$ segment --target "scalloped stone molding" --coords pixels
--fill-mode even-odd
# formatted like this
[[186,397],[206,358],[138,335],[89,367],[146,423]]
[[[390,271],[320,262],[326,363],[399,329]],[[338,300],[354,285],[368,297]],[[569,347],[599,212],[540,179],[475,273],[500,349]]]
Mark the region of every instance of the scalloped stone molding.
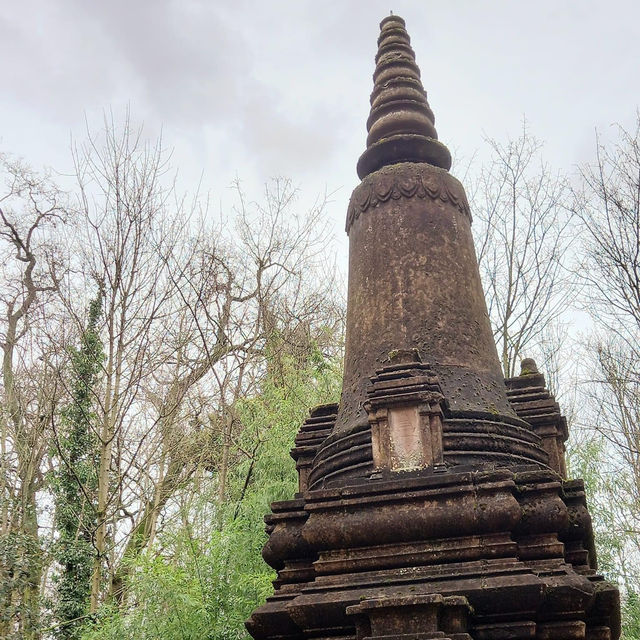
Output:
[[348,233],[352,224],[361,214],[383,202],[387,202],[389,199],[412,198],[416,197],[424,199],[438,200],[452,204],[471,221],[472,217],[464,189],[461,183],[446,171],[432,165],[419,163],[401,163],[383,168],[365,177],[361,183],[353,192],[348,209],[346,229]]

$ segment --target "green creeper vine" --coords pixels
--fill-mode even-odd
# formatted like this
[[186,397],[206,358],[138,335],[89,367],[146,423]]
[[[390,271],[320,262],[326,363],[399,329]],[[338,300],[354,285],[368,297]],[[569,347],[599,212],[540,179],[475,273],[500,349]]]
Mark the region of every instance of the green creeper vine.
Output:
[[61,413],[60,428],[57,434],[56,445],[59,464],[51,479],[56,511],[56,526],[59,536],[54,548],[54,556],[60,568],[56,581],[56,593],[54,615],[56,619],[55,634],[58,639],[71,640],[79,637],[81,627],[85,623],[89,607],[90,583],[95,552],[91,541],[96,527],[95,497],[97,485],[97,459],[96,414],[94,410],[95,387],[98,382],[104,356],[98,328],[102,307],[102,291],[90,302],[88,322],[82,336],[80,347],[71,349],[71,400]]

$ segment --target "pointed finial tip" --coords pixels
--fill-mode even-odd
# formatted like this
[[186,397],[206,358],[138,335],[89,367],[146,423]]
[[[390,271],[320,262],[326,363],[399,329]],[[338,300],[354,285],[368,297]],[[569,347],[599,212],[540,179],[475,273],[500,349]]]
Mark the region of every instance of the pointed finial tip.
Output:
[[383,18],[380,24],[381,31],[387,24],[398,26],[396,25],[401,25],[403,29],[405,27],[405,23],[404,19],[399,16],[395,14],[391,10],[390,15]]

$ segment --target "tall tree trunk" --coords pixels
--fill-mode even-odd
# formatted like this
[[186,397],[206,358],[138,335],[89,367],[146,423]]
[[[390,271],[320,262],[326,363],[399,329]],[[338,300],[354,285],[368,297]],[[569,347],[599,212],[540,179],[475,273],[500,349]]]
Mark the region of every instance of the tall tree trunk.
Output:
[[7,533],[15,532],[20,536],[19,553],[24,554],[23,562],[27,565],[26,579],[15,583],[8,600],[19,607],[21,612],[19,625],[22,636],[25,640],[35,640],[39,638],[40,601],[39,596],[42,567],[41,549],[39,543],[36,498],[37,449],[40,443],[32,442],[25,423],[25,418],[17,395],[13,362],[18,323],[23,314],[19,311],[14,313],[9,309],[6,338],[3,347],[3,357],[2,370],[6,410],[15,430],[19,485],[15,507],[17,511],[7,529]]
[[[22,592],[22,604],[23,614],[22,627],[24,640],[37,640],[41,637],[40,630],[40,590],[42,575],[42,563],[40,555],[40,546],[38,532],[36,497],[36,492],[31,480],[26,488],[25,505],[22,528],[23,532],[32,543],[35,553],[28,558],[28,566],[27,577]],[[33,475],[30,470],[29,475]]]
[[[106,548],[107,511],[109,495],[110,477],[114,435],[114,429],[113,420],[116,414],[116,393],[114,389],[118,385],[113,382],[113,341],[110,339],[110,348],[106,370],[106,382],[104,412],[100,437],[100,454],[98,472],[97,507],[96,513],[97,523],[94,543],[96,552],[91,582],[90,613],[95,613],[99,605],[102,582],[102,570]],[[109,335],[114,335],[111,327]]]
[[233,422],[231,412],[226,410],[223,422],[223,431],[222,456],[221,463],[218,475],[218,499],[220,503],[224,502],[226,493],[226,487],[229,464],[229,459],[231,444],[231,430]]

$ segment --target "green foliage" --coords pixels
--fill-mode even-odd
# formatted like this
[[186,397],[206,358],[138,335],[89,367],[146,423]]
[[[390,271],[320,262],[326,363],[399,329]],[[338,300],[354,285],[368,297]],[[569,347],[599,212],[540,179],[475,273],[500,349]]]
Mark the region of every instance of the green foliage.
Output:
[[634,566],[628,566],[628,559],[633,557],[633,551],[629,551],[633,543],[634,532],[623,525],[624,519],[622,514],[631,508],[625,488],[628,484],[626,476],[628,469],[611,468],[611,457],[605,440],[601,437],[593,437],[569,448],[569,476],[583,478],[590,512],[592,519],[598,563],[598,571],[621,589],[622,640],[640,640],[640,598],[637,593],[640,583]]
[[[340,367],[337,362],[325,359],[316,348],[312,349],[302,367],[291,355],[279,356],[277,367],[272,367],[258,396],[242,401],[237,408],[240,419],[244,427],[239,444],[244,451],[255,451],[255,455],[249,457],[234,468],[231,480],[231,498],[238,503],[238,517],[242,517],[244,510],[268,506],[272,500],[290,499],[298,488],[293,463],[289,453],[298,430],[307,416],[309,409],[316,405],[337,400],[340,390]],[[249,495],[243,496],[242,492],[247,482],[254,488]],[[262,505],[253,505],[251,500],[262,500]]]
[[630,590],[624,595],[621,608],[623,627],[623,631],[622,636],[623,640],[640,640],[640,596],[634,591]]
[[71,402],[62,412],[60,429],[57,440],[57,454],[60,460],[59,468],[52,474],[51,483],[56,509],[56,526],[59,536],[54,548],[54,556],[61,568],[56,578],[56,593],[54,614],[58,624],[55,628],[56,636],[65,640],[79,637],[80,630],[88,611],[91,577],[95,553],[92,543],[92,536],[96,526],[95,495],[97,484],[96,470],[98,450],[96,436],[96,415],[94,409],[94,392],[103,360],[103,351],[97,328],[102,306],[102,292],[90,304],[88,323],[82,337],[80,349],[71,349]]
[[217,501],[215,476],[209,486],[204,488],[189,512],[180,514],[179,524],[161,536],[155,556],[151,551],[136,560],[129,579],[127,607],[121,610],[106,606],[101,610],[99,619],[86,630],[83,640],[148,640],[162,638],[169,640],[242,640],[249,638],[243,623],[272,591],[271,583],[275,575],[262,559],[260,552],[266,540],[263,519],[272,501],[291,498],[298,488],[295,467],[289,453],[297,432],[312,406],[336,400],[340,386],[340,363],[325,358],[313,347],[302,362],[288,355],[273,356],[259,394],[241,401],[235,409],[243,426],[238,447],[242,454],[229,475],[228,500],[221,504]]
[[603,459],[605,455],[605,446],[602,440],[597,438],[592,438],[570,448],[568,462],[570,477],[577,477],[583,479],[594,531],[599,571],[609,579],[617,584],[619,570],[617,566],[617,559],[623,549],[623,543],[616,526],[616,517],[612,507],[611,498],[615,493],[615,478],[604,473]]
[[[27,592],[32,585],[32,576],[41,570],[42,554],[39,540],[28,534],[16,531],[0,536],[0,628],[14,628],[14,623],[18,620],[24,620],[31,615],[33,609],[30,604],[23,599],[12,598],[13,594]],[[19,637],[10,635],[7,640]]]

